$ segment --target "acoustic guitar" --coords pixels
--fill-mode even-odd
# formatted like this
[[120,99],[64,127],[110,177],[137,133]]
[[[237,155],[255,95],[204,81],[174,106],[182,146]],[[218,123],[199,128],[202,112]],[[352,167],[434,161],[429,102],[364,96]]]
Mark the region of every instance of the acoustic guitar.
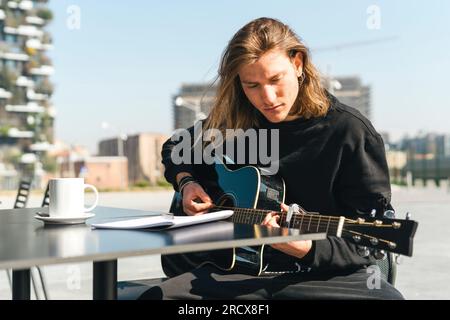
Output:
[[[353,219],[342,216],[330,216],[322,215],[316,212],[309,212],[300,207],[299,212],[293,213],[280,212],[280,205],[285,200],[285,183],[279,175],[262,175],[264,169],[253,166],[247,166],[233,170],[223,163],[216,160],[214,174],[200,183],[215,204],[214,210],[230,209],[234,211],[233,215],[230,219],[235,223],[260,224],[268,213],[272,211],[278,211],[280,216],[280,226],[298,229],[300,233],[325,233],[329,236],[342,237],[362,247],[369,247],[379,252],[387,251],[412,257],[413,249],[413,239],[418,225],[416,221],[407,219],[403,220],[385,217],[381,218],[367,215],[357,217]],[[161,259],[164,272],[170,277],[186,272],[206,263],[212,264],[222,270],[242,272],[255,275],[259,275],[264,272],[277,272],[279,268],[277,261],[283,260],[284,269],[289,257],[270,247],[264,246],[236,248],[183,254],[162,255]],[[175,191],[170,210],[175,215],[186,215],[183,210],[181,195]],[[282,270],[289,272],[296,272],[300,270],[300,266],[292,256],[292,270]]]

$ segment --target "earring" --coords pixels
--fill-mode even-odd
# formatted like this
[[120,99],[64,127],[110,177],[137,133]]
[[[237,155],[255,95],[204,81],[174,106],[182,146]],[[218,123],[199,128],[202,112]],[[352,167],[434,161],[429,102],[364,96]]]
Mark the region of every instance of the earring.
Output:
[[302,85],[305,80],[305,74],[303,73],[300,75],[298,75],[298,80],[300,85]]

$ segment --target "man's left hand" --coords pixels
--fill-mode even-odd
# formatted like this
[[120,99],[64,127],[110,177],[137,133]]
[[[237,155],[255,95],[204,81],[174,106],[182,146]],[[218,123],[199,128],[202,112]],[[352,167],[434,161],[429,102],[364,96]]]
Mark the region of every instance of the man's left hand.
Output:
[[[271,246],[276,249],[290,255],[294,256],[298,258],[302,258],[311,250],[312,244],[312,240],[302,240],[300,241],[289,241],[291,242],[272,244]],[[270,226],[280,228],[279,222],[280,218],[280,212],[269,212],[261,224],[266,226]],[[284,202],[281,206],[281,211],[287,212],[289,208]],[[285,228],[281,231],[283,235],[287,235],[289,230]]]

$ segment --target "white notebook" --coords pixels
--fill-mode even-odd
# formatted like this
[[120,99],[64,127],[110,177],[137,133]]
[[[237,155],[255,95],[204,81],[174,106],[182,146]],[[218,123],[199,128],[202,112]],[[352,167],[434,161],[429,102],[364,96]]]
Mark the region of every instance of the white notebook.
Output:
[[214,221],[226,219],[232,216],[233,212],[232,210],[223,210],[221,211],[213,212],[196,216],[181,216],[159,215],[148,217],[127,219],[109,222],[91,224],[92,227],[100,229],[142,229],[147,228],[166,229],[170,229]]

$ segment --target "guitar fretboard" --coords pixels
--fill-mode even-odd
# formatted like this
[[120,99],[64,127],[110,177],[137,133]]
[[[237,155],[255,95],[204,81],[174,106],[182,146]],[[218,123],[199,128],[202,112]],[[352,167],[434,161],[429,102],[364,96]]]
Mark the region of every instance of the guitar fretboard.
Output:
[[[324,232],[328,234],[334,234],[337,232],[339,223],[339,217],[329,216],[325,216],[318,214],[303,213],[293,214],[289,223],[286,222],[287,214],[286,212],[279,212],[280,217],[279,222],[280,226],[297,229],[303,233]],[[270,210],[266,210],[243,208],[231,208],[235,211],[232,217],[232,221],[237,223],[252,224],[261,224],[264,220]]]

